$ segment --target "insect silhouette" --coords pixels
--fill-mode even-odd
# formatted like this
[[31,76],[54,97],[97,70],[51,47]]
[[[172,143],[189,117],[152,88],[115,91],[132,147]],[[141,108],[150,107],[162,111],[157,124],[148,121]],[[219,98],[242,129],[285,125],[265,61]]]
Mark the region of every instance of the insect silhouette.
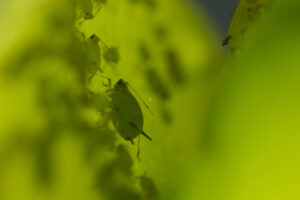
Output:
[[[101,55],[99,43],[100,39],[98,36],[94,34],[89,37],[89,38],[85,40],[84,44],[87,51],[88,52],[89,52],[87,56],[88,62],[88,70],[90,73],[91,74],[88,80],[91,81],[91,80],[97,72],[98,71],[102,72],[101,68]],[[84,38],[84,35],[83,36]]]
[[129,89],[129,87],[135,92],[142,101],[146,108],[153,114],[150,109],[145,102],[141,97],[133,88],[130,84],[122,79],[119,79],[112,89],[111,84],[111,79],[101,75],[97,75],[108,80],[108,84],[109,88],[108,92],[111,99],[110,105],[111,109],[110,113],[112,122],[116,130],[121,137],[126,140],[134,144],[133,140],[138,136],[138,149],[137,156],[139,159],[140,147],[140,135],[145,136],[148,140],[152,141],[152,138],[146,134],[143,130],[143,124],[144,122],[142,110],[137,100],[132,94]]
[[233,13],[232,18],[228,32],[228,35],[224,40],[222,44],[224,46],[229,44],[232,49],[239,49],[242,42],[244,33],[256,23],[260,18],[265,11],[269,6],[272,1],[273,0],[240,0],[236,6],[234,10],[234,15]]
[[[128,86],[132,88],[129,84],[122,79],[120,79],[114,86],[112,90],[110,95],[111,97],[112,119],[113,124],[118,133],[126,140],[131,141],[133,144],[133,139],[141,134],[151,141],[152,140],[143,130],[143,114],[140,106],[138,102],[134,96],[130,93]],[[148,106],[145,107],[149,109]]]
[[110,117],[115,128],[119,135],[124,139],[134,144],[133,140],[138,136],[138,148],[137,157],[139,157],[140,149],[140,135],[145,136],[148,140],[152,141],[152,138],[145,133],[143,129],[144,121],[142,110],[139,103],[136,99],[131,93],[129,89],[133,90],[142,101],[145,106],[149,111],[153,115],[152,111],[150,109],[142,98],[133,88],[130,84],[122,79],[119,79],[117,83],[112,88],[111,83],[111,79],[102,75],[97,74],[97,76],[104,78],[108,80],[108,85],[109,89],[107,90],[111,99],[110,104],[111,111],[110,113]]
[[97,14],[102,9],[103,5],[104,4],[107,2],[103,1],[102,2],[98,0],[97,4],[99,4],[98,8],[95,13],[93,13],[94,7],[93,2],[90,0],[78,0],[77,2],[79,10],[80,10],[80,14],[79,19],[83,19],[77,23],[80,25],[84,22],[88,20],[90,20],[94,18]]

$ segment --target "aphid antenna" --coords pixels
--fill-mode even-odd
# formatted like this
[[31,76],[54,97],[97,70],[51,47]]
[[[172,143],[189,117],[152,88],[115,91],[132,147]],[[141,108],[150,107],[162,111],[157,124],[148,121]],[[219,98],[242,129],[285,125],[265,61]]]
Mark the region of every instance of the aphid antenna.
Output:
[[86,39],[85,33],[82,32],[76,29],[75,28],[75,32],[79,34],[80,34],[83,39]]
[[142,95],[138,95],[140,94],[127,82],[126,83],[134,92],[140,99],[143,103],[144,105],[152,115],[154,115],[150,108],[149,107],[141,96]]
[[83,19],[82,15],[83,17],[83,12],[82,14],[81,12],[80,17],[78,20],[78,26],[82,27],[80,26],[86,21],[88,20],[84,19]]
[[97,9],[94,15],[94,18],[98,13],[99,12],[100,12],[103,7],[103,4],[101,7]]
[[110,49],[109,48],[104,41],[100,38],[99,37],[100,41],[106,49]]

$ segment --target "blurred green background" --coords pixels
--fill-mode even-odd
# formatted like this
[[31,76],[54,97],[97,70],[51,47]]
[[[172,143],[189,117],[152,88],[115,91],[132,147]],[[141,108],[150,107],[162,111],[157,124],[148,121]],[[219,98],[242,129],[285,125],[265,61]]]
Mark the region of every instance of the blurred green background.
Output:
[[[0,6],[0,199],[6,200],[57,199],[106,199],[110,200],[203,199],[237,200],[252,199],[299,199],[299,136],[300,62],[298,58],[300,43],[299,35],[300,3],[296,0],[279,1],[273,0],[241,1],[237,4],[228,33],[229,47],[222,47],[223,35],[207,15],[208,11],[182,0],[125,0],[121,1],[105,0],[43,0],[1,0]],[[144,121],[143,130],[154,140],[148,141],[145,137],[140,137],[140,160],[136,156],[139,144],[139,138],[134,139],[134,145],[122,138],[111,122],[111,98],[108,94],[107,78],[111,79],[113,86],[120,78],[132,85],[129,89],[142,108]],[[94,34],[100,39],[95,44],[89,38]],[[155,114],[150,113],[144,105],[140,96]]]

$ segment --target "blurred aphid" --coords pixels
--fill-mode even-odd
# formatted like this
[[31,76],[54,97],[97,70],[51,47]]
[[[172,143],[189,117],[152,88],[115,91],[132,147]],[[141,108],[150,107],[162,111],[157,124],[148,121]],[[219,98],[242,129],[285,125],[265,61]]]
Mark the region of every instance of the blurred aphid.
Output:
[[228,45],[230,40],[231,40],[232,37],[230,36],[228,36],[223,40],[222,45],[224,46]]
[[141,196],[138,191],[136,191],[134,187],[133,187],[128,184],[121,185],[113,189],[110,194],[109,200],[121,200],[119,199],[126,200],[142,200]]
[[103,4],[102,5],[107,3],[107,0],[93,0],[96,4],[101,4],[99,5]]
[[119,145],[117,148],[117,158],[113,161],[114,165],[126,174],[131,174],[131,170],[134,163],[128,151],[125,147],[124,145]]
[[171,124],[173,120],[172,114],[170,110],[164,107],[162,107],[161,110],[161,115],[162,119],[165,123],[166,124]]
[[101,170],[99,176],[98,184],[104,187],[105,188],[107,187],[111,189],[116,183],[117,185],[118,180],[114,180],[115,178],[119,179],[118,175],[126,176],[127,177],[132,175],[132,168],[134,163],[128,151],[124,145],[119,145],[116,150],[116,157],[112,160],[106,164],[106,166],[102,169]]
[[140,42],[139,47],[139,52],[141,57],[144,62],[146,62],[150,60],[151,58],[150,52],[147,46],[144,42]]
[[34,151],[36,155],[36,169],[37,177],[41,184],[48,185],[51,183],[53,176],[52,178],[53,173],[52,168],[51,149],[50,150],[51,144],[51,140],[53,139],[47,138],[42,139],[44,140],[38,141],[35,151]]
[[229,44],[232,49],[238,49],[243,38],[243,34],[259,19],[272,0],[240,0],[234,12],[234,13],[230,26],[227,37],[223,42],[223,46]]
[[106,45],[106,48],[104,52],[103,57],[107,63],[113,63],[117,64],[118,63],[120,58],[119,53],[119,51],[117,47],[107,47]]
[[160,24],[158,26],[157,24],[154,28],[154,35],[156,36],[157,40],[161,42],[166,40],[167,36],[167,30],[165,26]]
[[82,17],[86,20],[90,20],[90,19],[94,18],[93,11],[93,5],[91,1],[92,0],[78,0],[78,6],[80,10]]
[[146,80],[147,80],[149,85],[151,89],[160,99],[165,100],[169,98],[170,96],[169,91],[162,79],[159,75],[157,71],[153,68],[148,68],[146,72]]
[[95,160],[99,155],[99,153],[105,153],[105,150],[111,151],[115,149],[116,136],[112,130],[106,125],[102,126],[100,126],[95,129],[87,131],[86,132],[87,137],[85,137],[86,141],[85,149],[86,161],[91,162],[95,161]]
[[139,177],[140,181],[140,186],[144,194],[145,199],[148,200],[154,200],[158,199],[158,191],[155,185],[155,184],[152,179],[145,175],[143,175]]
[[101,112],[102,111],[108,107],[110,103],[109,99],[104,95],[103,95],[100,93],[92,93],[91,96],[91,103],[97,110]]
[[[131,93],[128,88],[129,84],[122,79],[120,79],[115,85],[111,92],[112,120],[113,124],[117,131],[124,139],[132,142],[133,144],[133,139],[140,135],[140,134],[144,135],[147,139],[152,140],[143,130],[143,114],[139,104],[136,99]],[[148,106],[145,107],[149,109]]]
[[167,68],[172,80],[173,80],[174,83],[179,85],[184,83],[185,82],[185,78],[183,68],[178,55],[174,50],[170,49],[168,50],[167,51],[165,57],[166,58],[167,66],[169,68]]
[[101,61],[100,48],[98,42],[99,44],[100,39],[94,34],[87,39],[85,43],[86,45],[89,58],[89,61],[88,70],[91,74],[91,77],[90,75],[89,80],[91,80],[97,72],[99,70],[101,73],[102,71],[100,67],[101,63]]
[[95,1],[97,0],[93,1],[97,4],[98,7],[94,14],[94,6],[92,1],[90,0],[78,0],[78,7],[80,11],[80,16],[78,17],[84,19],[78,22],[79,26],[80,25],[87,20],[89,20],[93,19],[102,8],[103,4],[107,3],[106,2],[105,0],[99,1],[101,0]]
[[96,187],[101,189],[101,194],[104,194],[108,199],[113,200],[125,199],[132,200],[137,200],[142,199],[140,195],[131,184],[133,183],[131,179],[132,173],[132,168],[134,163],[128,151],[124,145],[119,145],[116,150],[116,157],[109,162],[102,168],[100,169],[98,177],[96,181]]
[[148,7],[152,9],[154,9],[156,7],[156,3],[155,0],[143,0]]

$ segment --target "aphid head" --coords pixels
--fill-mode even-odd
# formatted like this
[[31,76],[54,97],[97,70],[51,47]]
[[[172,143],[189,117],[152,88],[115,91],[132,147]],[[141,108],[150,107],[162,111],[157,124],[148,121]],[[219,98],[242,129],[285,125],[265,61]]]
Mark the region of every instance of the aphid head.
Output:
[[127,88],[127,85],[128,83],[122,79],[119,79],[117,83],[115,84],[114,88],[116,89]]
[[93,42],[97,44],[98,42],[99,44],[100,39],[98,38],[96,34],[94,34],[90,36],[90,38]]
[[119,79],[119,81],[115,84],[120,87],[123,86],[127,87],[125,86],[127,86],[127,81],[126,83],[123,79]]
[[83,16],[85,20],[89,20],[94,18],[93,14],[91,12],[87,12],[83,14],[85,15]]

